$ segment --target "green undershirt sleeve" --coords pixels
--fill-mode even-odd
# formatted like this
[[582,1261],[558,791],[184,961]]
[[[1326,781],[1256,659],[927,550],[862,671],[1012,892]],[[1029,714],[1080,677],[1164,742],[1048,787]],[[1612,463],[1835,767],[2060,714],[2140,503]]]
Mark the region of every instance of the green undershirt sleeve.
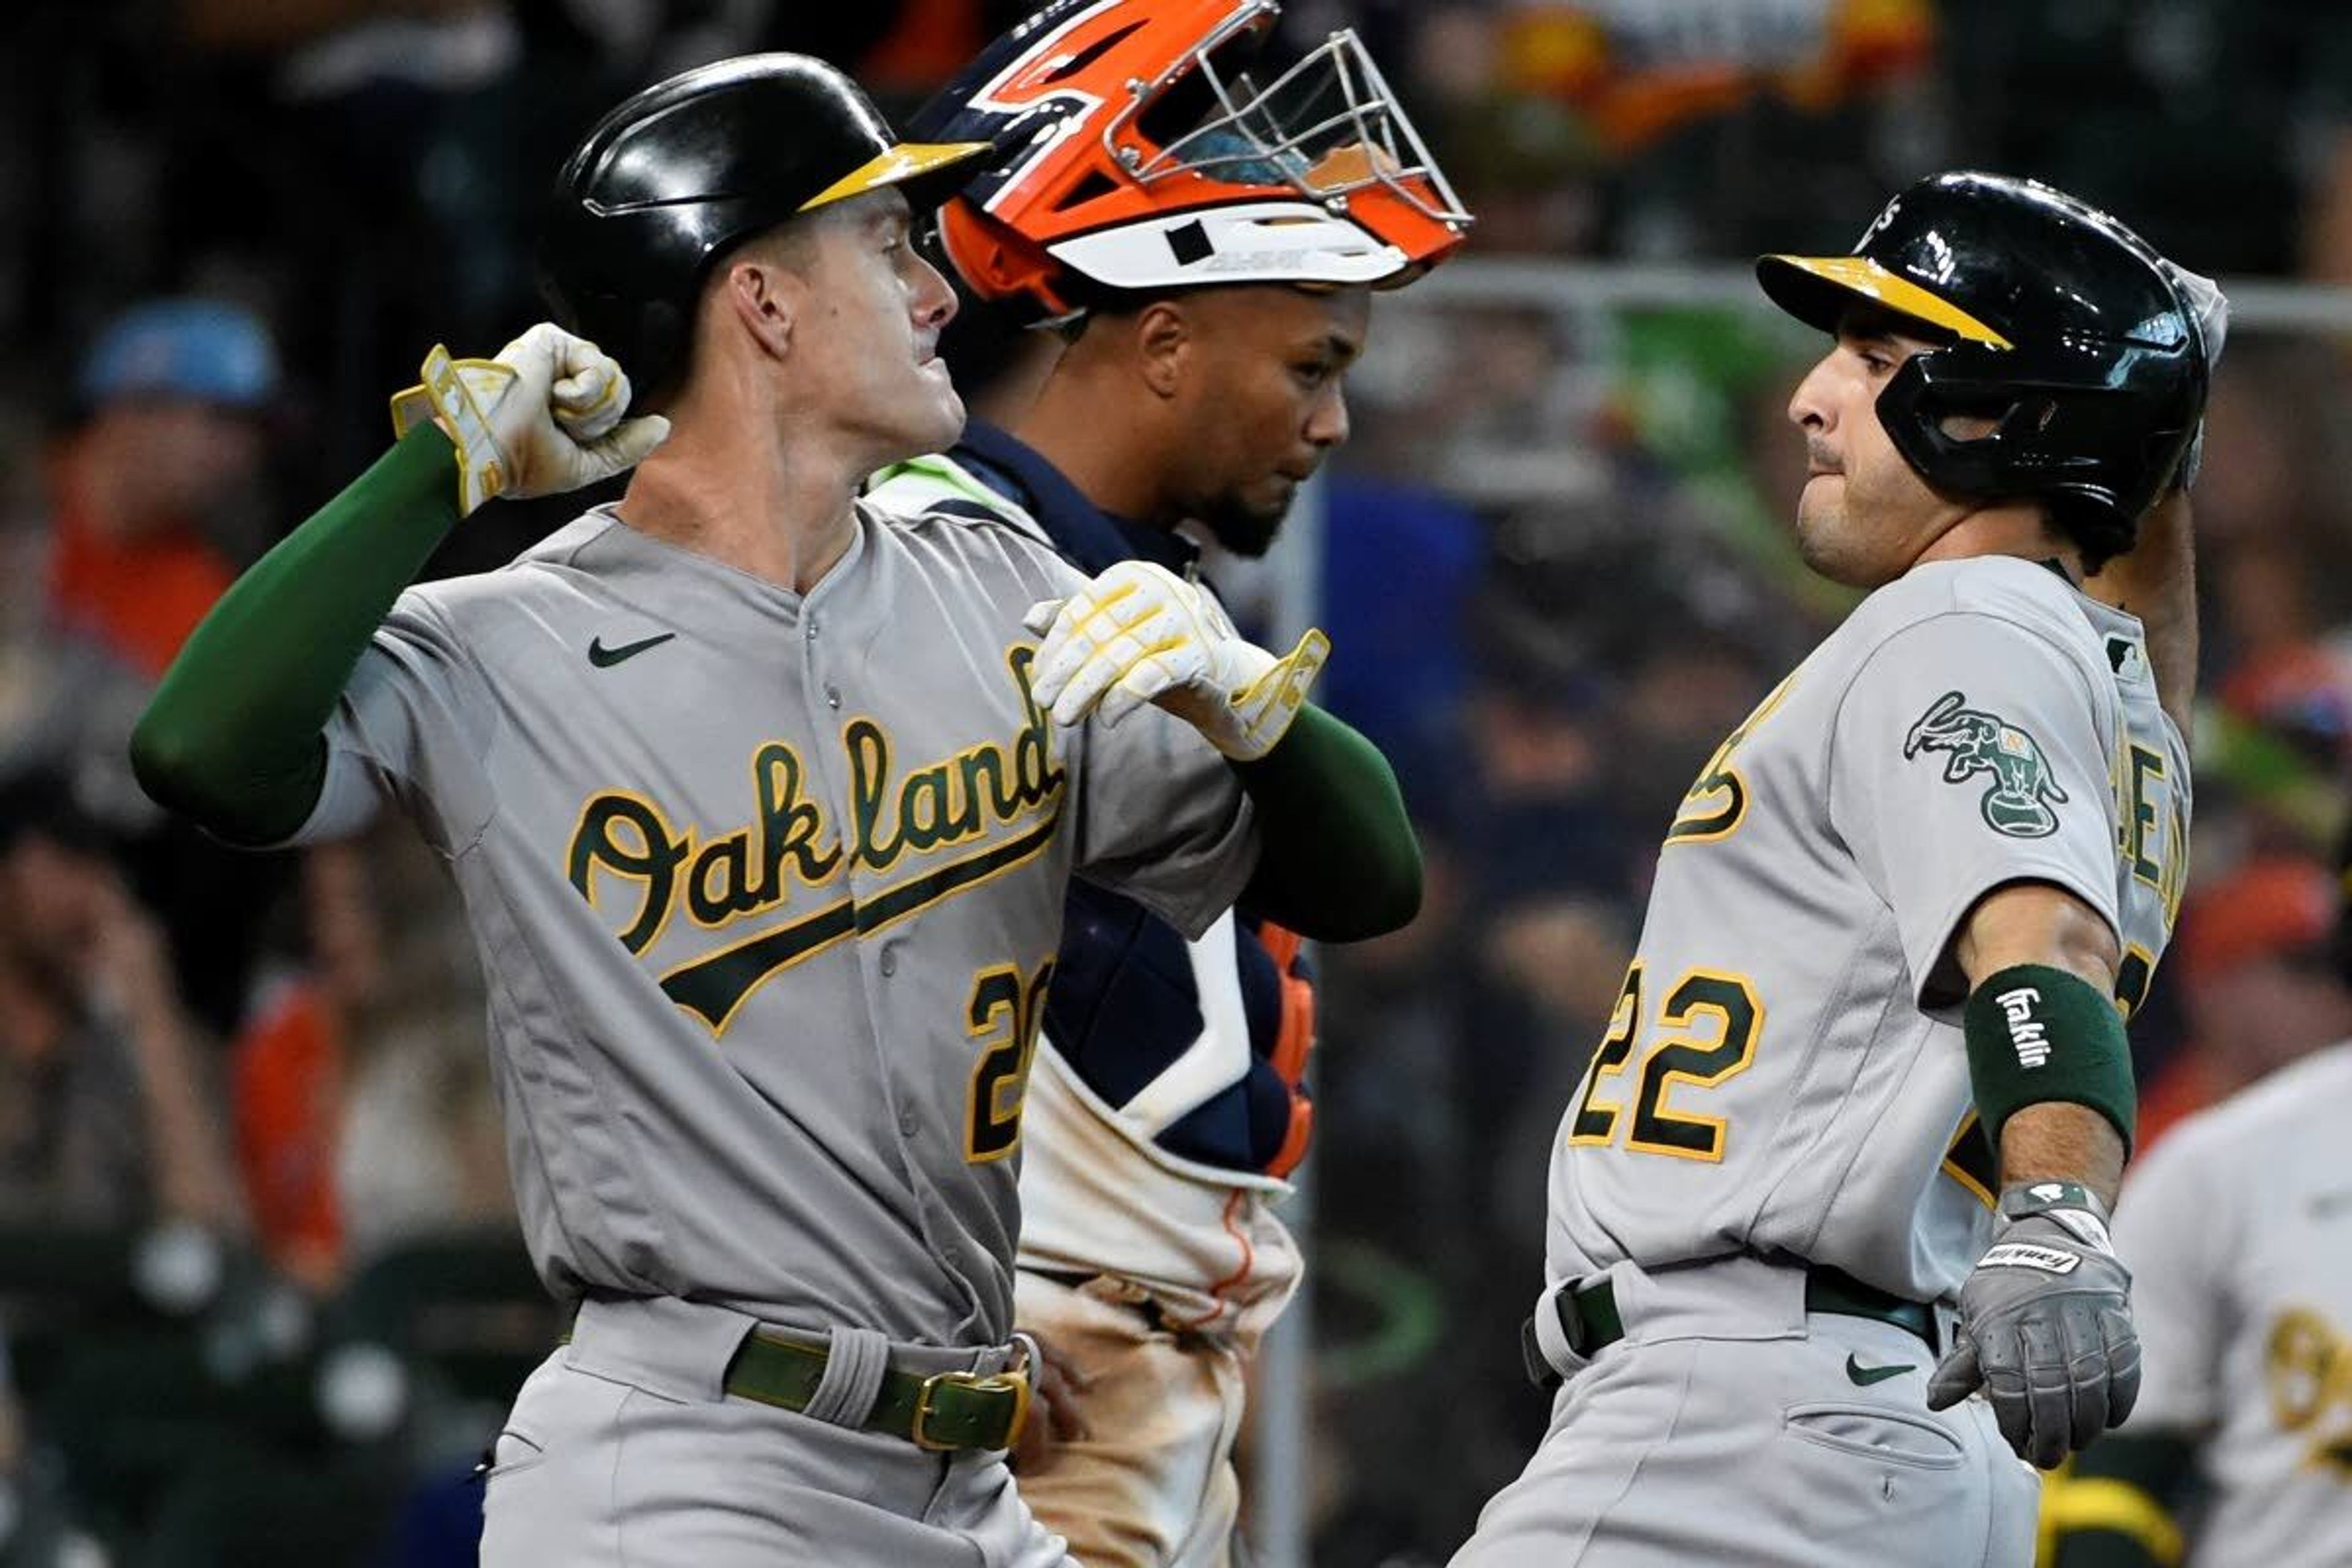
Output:
[[455,453],[437,427],[422,424],[240,577],[194,630],[169,669],[133,732],[131,754],[138,778],[149,795],[232,842],[266,845],[299,830],[317,803],[325,780],[324,729],[373,631],[458,520]]
[[1306,705],[1280,742],[1260,760],[1232,764],[1256,808],[1261,845],[1259,863],[1240,900],[1243,906],[1317,941],[1358,941],[1400,929],[1418,912],[1422,892],[1421,854],[1392,770],[1370,742],[1327,711]]

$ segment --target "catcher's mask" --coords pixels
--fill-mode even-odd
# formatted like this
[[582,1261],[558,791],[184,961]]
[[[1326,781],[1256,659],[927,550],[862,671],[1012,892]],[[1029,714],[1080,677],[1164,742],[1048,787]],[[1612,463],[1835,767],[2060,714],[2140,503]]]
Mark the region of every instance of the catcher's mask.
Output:
[[940,247],[966,285],[983,300],[1021,301],[1036,320],[1071,315],[1100,294],[1253,282],[1391,287],[1410,280],[1460,246],[1471,219],[1352,30],[1338,32],[1261,87],[1247,72],[1280,10],[1275,0],[1057,0],[999,39],[909,121],[911,133],[927,142],[990,141],[995,151],[940,216]]

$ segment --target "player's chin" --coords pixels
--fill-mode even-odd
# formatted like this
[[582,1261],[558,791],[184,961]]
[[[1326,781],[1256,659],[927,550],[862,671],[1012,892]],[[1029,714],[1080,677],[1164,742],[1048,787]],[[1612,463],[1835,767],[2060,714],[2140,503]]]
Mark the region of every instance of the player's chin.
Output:
[[962,433],[967,416],[963,402],[941,367],[935,372],[926,371],[900,401],[892,426],[903,456],[913,457],[943,451],[953,445]]
[[1263,489],[1229,494],[1207,508],[1200,521],[1221,547],[1233,555],[1255,559],[1267,553],[1288,513],[1295,487],[1285,483],[1275,496]]
[[1844,525],[1842,518],[1808,527],[1809,520],[1801,514],[1796,538],[1798,552],[1807,567],[1817,574],[1842,586],[1864,591],[1875,590],[1898,575],[1901,568],[1887,560],[1884,550],[1871,548],[1869,540],[1856,538]]

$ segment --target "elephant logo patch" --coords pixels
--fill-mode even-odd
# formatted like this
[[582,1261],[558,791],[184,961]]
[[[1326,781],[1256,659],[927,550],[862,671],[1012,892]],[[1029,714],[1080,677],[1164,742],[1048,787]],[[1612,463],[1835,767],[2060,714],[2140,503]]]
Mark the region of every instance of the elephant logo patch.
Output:
[[1945,752],[1944,782],[1958,784],[1981,773],[1991,776],[1979,805],[1985,821],[1997,831],[2012,837],[2031,838],[2049,836],[2058,825],[2053,806],[2070,798],[2054,778],[2040,744],[2028,731],[1993,713],[1967,707],[1964,693],[1953,689],[1940,696],[1909,730],[1902,753],[1907,761],[1924,752]]

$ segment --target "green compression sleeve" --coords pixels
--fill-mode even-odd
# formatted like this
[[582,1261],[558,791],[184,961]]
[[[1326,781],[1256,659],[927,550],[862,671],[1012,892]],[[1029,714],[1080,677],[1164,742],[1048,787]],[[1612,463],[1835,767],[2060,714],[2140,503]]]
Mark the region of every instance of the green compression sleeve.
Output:
[[1245,907],[1317,941],[1354,942],[1400,929],[1418,912],[1422,891],[1421,853],[1392,771],[1371,742],[1335,717],[1311,705],[1304,707],[1280,742],[1262,758],[1233,766],[1257,809],[1261,844],[1260,861],[1240,901]]
[[325,775],[323,730],[372,634],[458,519],[456,458],[446,437],[429,423],[412,429],[394,448],[243,574],[195,629],[168,670],[133,734],[131,755],[142,785],[156,801],[234,842],[262,844],[284,838],[299,827],[318,801]]

